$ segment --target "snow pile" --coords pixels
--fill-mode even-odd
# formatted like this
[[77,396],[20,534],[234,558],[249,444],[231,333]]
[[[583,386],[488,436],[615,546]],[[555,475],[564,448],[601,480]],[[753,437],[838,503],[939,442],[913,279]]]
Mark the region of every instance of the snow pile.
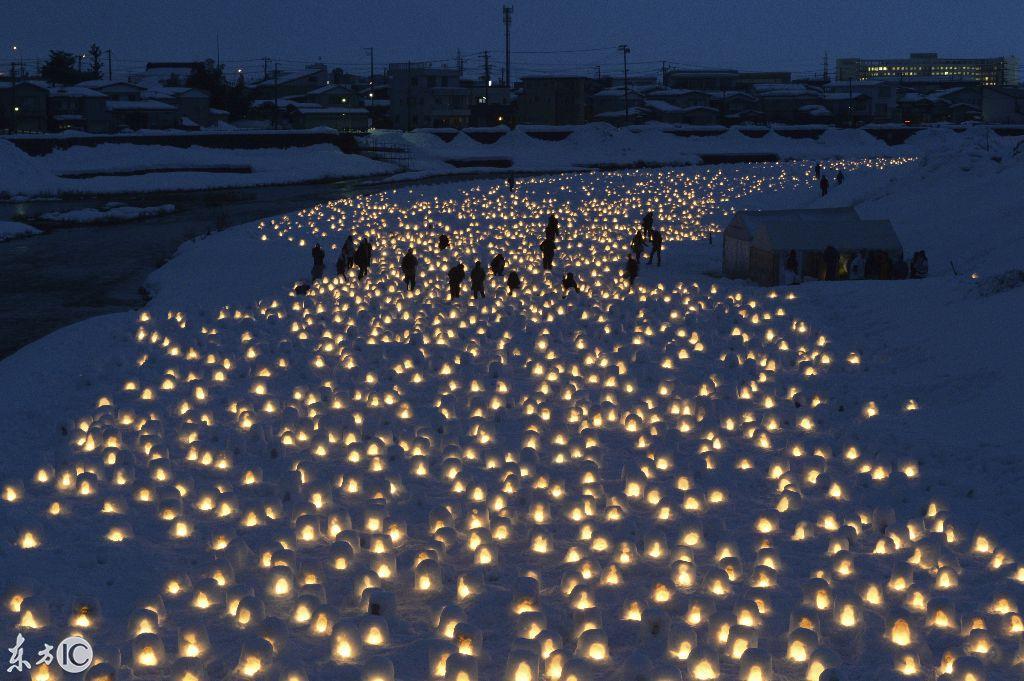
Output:
[[0,141],[0,194],[17,195],[103,194],[189,190],[282,184],[385,174],[394,170],[394,166],[357,155],[345,154],[334,146],[325,144],[284,149],[219,149],[193,146],[186,148],[152,145],[104,144],[93,147],[78,146],[37,157],[30,157],[9,142]]
[[[879,370],[892,382],[884,343],[857,349],[843,334],[871,310],[891,321],[922,287],[955,285],[963,280],[831,284],[855,293],[860,307],[834,306],[826,284],[774,291],[647,266],[632,290],[620,275],[625,248],[644,210],[655,210],[672,251],[709,256],[705,236],[739,204],[819,203],[809,164],[787,163],[661,171],[631,171],[524,179],[512,194],[499,182],[465,183],[348,198],[197,241],[157,276],[157,297],[141,314],[102,318],[73,336],[88,339],[78,372],[60,371],[69,349],[52,337],[42,341],[49,363],[24,350],[0,365],[5,389],[75,373],[69,388],[55,398],[66,411],[30,418],[36,404],[18,403],[25,436],[12,431],[0,450],[11,476],[0,489],[7,528],[0,625],[45,640],[78,630],[93,642],[104,664],[94,672],[146,678],[444,679],[448,680],[763,679],[1018,678],[1024,573],[1000,538],[962,518],[931,485],[947,471],[930,471],[932,386],[879,388]],[[307,297],[286,293],[314,242],[327,248],[331,267],[344,232],[375,242],[369,283],[350,276],[318,280]],[[489,276],[484,300],[447,302],[443,273],[453,260],[502,251],[526,284],[515,296]],[[876,162],[846,167],[850,193],[914,171]],[[537,241],[552,212],[562,226],[555,272],[540,271]],[[420,257],[421,283],[416,294],[401,291],[397,260],[411,245]],[[574,271],[582,290],[563,298],[558,282],[565,269]],[[440,231],[451,234],[451,249],[437,252]],[[41,397],[30,384],[22,403]]]
[[5,241],[17,237],[38,234],[39,230],[29,225],[23,223],[7,221],[0,221],[0,241]]
[[155,206],[142,207],[128,206],[122,204],[112,203],[101,209],[82,209],[59,212],[50,212],[40,215],[41,220],[65,223],[85,224],[117,222],[128,221],[172,213],[176,210],[176,206],[172,204],[163,204]]
[[[420,130],[408,132],[381,130],[371,134],[372,143],[385,147],[408,149],[410,153],[409,172],[405,177],[466,172],[464,166],[475,161],[486,170],[485,162],[499,160],[506,162],[511,170],[519,172],[545,172],[602,166],[679,165],[698,163],[701,155],[775,155],[783,159],[805,159],[912,156],[912,149],[889,146],[863,130],[827,130],[817,139],[796,139],[782,136],[772,130],[760,138],[751,137],[735,127],[726,129],[721,134],[706,136],[682,136],[674,134],[676,126],[655,124],[618,128],[602,122],[584,125],[546,130],[535,126],[518,126],[493,143],[478,142],[465,132],[448,131],[455,136],[447,142],[434,132]],[[557,133],[563,139],[553,140],[539,138],[546,133]],[[943,135],[956,134],[946,130]]]

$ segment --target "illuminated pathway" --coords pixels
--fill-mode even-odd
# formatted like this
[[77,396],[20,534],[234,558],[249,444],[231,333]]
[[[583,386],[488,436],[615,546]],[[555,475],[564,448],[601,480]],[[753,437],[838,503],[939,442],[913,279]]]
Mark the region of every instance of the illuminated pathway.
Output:
[[[112,678],[115,666],[131,667],[136,677],[186,680],[227,678],[491,681],[626,679],[831,679],[900,678],[974,680],[1020,678],[1022,568],[984,536],[966,533],[915,485],[919,467],[899,452],[862,448],[854,433],[877,409],[831,409],[828,376],[862,369],[872,358],[834,353],[826,333],[788,312],[790,293],[710,281],[624,288],[619,275],[627,242],[644,210],[654,209],[669,242],[703,238],[703,224],[749,194],[814,192],[809,168],[782,164],[675,171],[636,171],[525,180],[512,198],[501,183],[418,189],[347,199],[260,226],[265,239],[338,247],[343,230],[375,239],[373,285],[323,279],[306,298],[285,297],[202,316],[140,314],[132,374],[77,420],[64,466],[40,469],[34,480],[5,483],[3,511],[17,537],[5,550],[25,555],[4,599],[0,624],[57,639],[75,630],[94,642],[103,662],[88,679]],[[85,544],[102,546],[115,570],[140,569],[117,559],[120,548],[149,546],[165,587],[126,621],[103,619],[103,604],[85,600],[58,607],[31,588],[32,556],[82,516],[99,519]],[[439,228],[450,232],[454,251],[468,264],[500,249],[523,276],[526,289],[510,299],[492,278],[485,302],[445,302],[440,272],[450,265],[434,251]],[[561,217],[560,251],[550,281],[540,273],[538,243],[549,211]],[[401,293],[396,261],[411,243],[418,249],[424,286],[415,296]],[[924,495],[918,517],[902,517],[888,500],[907,493]],[[557,283],[569,266],[583,289],[563,300]],[[846,175],[884,171],[851,162]]]

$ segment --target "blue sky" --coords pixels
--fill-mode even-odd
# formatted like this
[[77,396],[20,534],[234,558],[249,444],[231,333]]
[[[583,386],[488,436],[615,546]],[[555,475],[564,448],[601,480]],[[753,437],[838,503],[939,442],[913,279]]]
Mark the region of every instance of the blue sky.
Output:
[[[1018,0],[889,0],[805,1],[783,0],[683,1],[658,0],[513,0],[513,74],[622,69],[615,45],[629,43],[634,73],[657,72],[662,59],[679,66],[782,69],[804,74],[820,72],[823,52],[836,56],[903,56],[912,51],[935,51],[947,56],[990,56],[1023,53],[1024,4]],[[482,51],[489,50],[498,70],[504,62],[501,0],[374,1],[302,0],[197,1],[111,0],[7,2],[0,25],[0,62],[10,61],[12,43],[26,59],[44,58],[50,48],[84,51],[92,41],[113,50],[115,71],[140,70],[148,60],[183,60],[215,55],[219,34],[221,58],[230,69],[243,68],[248,73],[262,73],[264,55],[288,67],[320,59],[351,71],[368,72],[368,59],[362,48],[375,46],[377,67],[391,61],[455,61],[456,50],[462,50],[470,73],[482,67]]]

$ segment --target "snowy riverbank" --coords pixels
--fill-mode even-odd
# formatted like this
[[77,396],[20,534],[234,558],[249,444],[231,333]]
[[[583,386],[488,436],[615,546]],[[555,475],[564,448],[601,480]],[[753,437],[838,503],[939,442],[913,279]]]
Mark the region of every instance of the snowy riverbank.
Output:
[[[1024,310],[1024,287],[979,287],[1024,259],[1017,223],[1024,159],[978,144],[906,164],[849,164],[846,182],[821,200],[807,162],[525,177],[511,198],[501,181],[463,182],[353,197],[216,234],[187,245],[149,280],[156,295],[143,314],[111,314],[62,330],[0,362],[0,457],[4,462],[9,541],[0,553],[4,586],[32,597],[24,605],[56,633],[81,599],[103,604],[89,638],[143,675],[166,672],[183,651],[177,633],[201,627],[202,655],[174,663],[221,679],[237,668],[280,674],[299,669],[310,679],[351,678],[386,657],[402,681],[425,678],[440,665],[488,681],[524,665],[532,677],[570,666],[587,679],[613,679],[648,668],[672,678],[739,678],[741,665],[770,665],[780,678],[812,678],[829,666],[844,679],[891,679],[903,669],[985,668],[989,679],[1012,678],[1019,632],[1003,625],[1024,601],[1021,574],[1007,557],[1024,554],[1019,461],[1021,360],[1003,322]],[[937,275],[930,280],[814,283],[773,291],[713,276],[722,247],[715,233],[734,209],[847,205],[892,220],[908,251],[927,249]],[[375,238],[378,264],[367,287],[349,280],[321,284],[304,300],[287,296],[292,283],[308,273],[310,245],[323,243],[331,267],[346,230]],[[524,275],[525,291],[511,299],[491,282],[487,301],[446,303],[440,274],[453,256],[465,260],[498,250]],[[624,245],[643,210],[655,208],[669,244],[663,268],[642,268],[638,290],[626,291],[618,278]],[[556,277],[539,273],[536,236],[551,211],[563,222]],[[158,638],[125,633],[132,604],[159,594]],[[398,292],[397,259],[412,243],[421,257],[421,292],[410,298]],[[564,300],[555,282],[565,268],[575,271],[583,291]],[[985,631],[936,624],[936,616],[991,622]],[[433,249],[440,229],[452,234],[450,253]],[[278,645],[252,644],[254,632],[272,636]],[[156,671],[137,653],[152,646]],[[959,275],[937,265],[953,259]]]

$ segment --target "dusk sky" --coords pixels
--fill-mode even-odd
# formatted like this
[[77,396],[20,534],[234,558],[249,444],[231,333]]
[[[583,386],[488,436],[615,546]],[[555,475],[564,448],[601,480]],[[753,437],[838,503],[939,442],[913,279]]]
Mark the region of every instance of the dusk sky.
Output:
[[[1020,28],[1024,23],[1024,4],[1016,0],[933,0],[913,2],[897,0],[858,0],[843,2],[736,0],[732,2],[660,0],[518,0],[513,3],[513,74],[575,71],[593,74],[597,65],[617,73],[622,64],[614,46],[629,43],[633,73],[656,73],[662,60],[682,67],[790,70],[801,76],[821,72],[822,56],[903,56],[912,51],[934,51],[946,56],[991,56],[1024,53]],[[6,3],[0,28],[0,62],[10,61],[13,43],[26,61],[44,57],[51,48],[83,52],[92,41],[113,50],[115,72],[140,71],[148,60],[187,60],[215,56],[218,33],[222,60],[230,70],[241,67],[250,73],[261,73],[264,55],[288,68],[317,60],[355,72],[368,72],[368,59],[362,48],[375,46],[378,70],[390,61],[455,61],[456,50],[462,49],[470,73],[479,70],[482,51],[490,49],[497,79],[504,61],[500,0],[443,0],[428,3],[408,0],[271,2],[267,1],[154,0],[70,2],[61,0]]]

